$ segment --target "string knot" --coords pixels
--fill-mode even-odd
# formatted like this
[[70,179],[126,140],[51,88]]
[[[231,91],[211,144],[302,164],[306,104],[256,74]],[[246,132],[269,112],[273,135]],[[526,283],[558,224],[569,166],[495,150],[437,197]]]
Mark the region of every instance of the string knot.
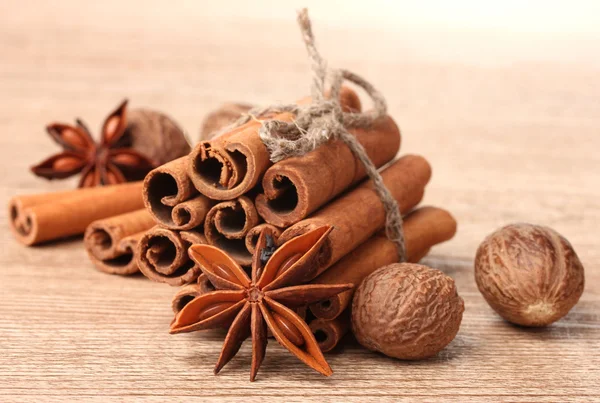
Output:
[[[402,217],[397,203],[385,185],[381,176],[361,145],[351,133],[347,132],[347,128],[370,127],[375,120],[385,116],[387,112],[387,105],[383,96],[373,85],[355,73],[342,69],[329,69],[326,62],[317,50],[307,9],[302,9],[298,14],[298,21],[309,58],[313,75],[311,88],[312,102],[308,105],[287,104],[252,110],[233,124],[238,126],[252,119],[258,119],[262,116],[288,112],[296,116],[291,123],[267,118],[263,120],[259,132],[259,136],[269,151],[271,160],[275,163],[284,159],[309,153],[328,141],[338,139],[344,142],[364,166],[386,211],[386,234],[390,240],[396,243],[400,261],[406,261],[405,241],[402,229]],[[359,113],[345,112],[340,102],[341,85],[346,81],[353,83],[364,90],[373,102],[373,110]],[[324,97],[327,77],[331,83],[328,97]]]

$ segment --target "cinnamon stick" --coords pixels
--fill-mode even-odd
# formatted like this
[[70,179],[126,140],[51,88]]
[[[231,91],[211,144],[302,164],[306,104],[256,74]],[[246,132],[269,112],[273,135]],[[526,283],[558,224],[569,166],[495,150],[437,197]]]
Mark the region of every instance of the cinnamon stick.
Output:
[[282,230],[275,226],[267,223],[262,223],[250,229],[247,233],[245,237],[245,245],[249,253],[252,255],[255,253],[256,247],[260,234],[264,229],[269,228],[275,243],[277,241],[282,232]]
[[[373,187],[370,180],[325,206],[310,217],[299,222],[284,231],[278,241],[279,245],[293,238],[323,225],[329,225],[335,227],[322,247],[319,259],[320,268],[315,277],[369,238],[376,232],[384,227],[385,221],[385,212],[381,201]],[[416,206],[422,199],[425,187],[431,176],[431,169],[429,163],[422,157],[414,155],[407,155],[394,162],[382,172],[383,181],[393,197],[397,200],[401,212],[406,213]]]
[[200,291],[203,293],[210,292],[215,290],[215,288],[208,278],[209,277],[204,274],[202,274],[198,277],[197,282],[198,286],[200,287]]
[[316,319],[310,322],[309,326],[317,341],[322,352],[329,352],[338,345],[339,341],[343,338],[350,328],[350,319],[349,315],[342,315],[332,320]]
[[[201,142],[192,151],[189,157],[189,175],[194,185],[199,192],[212,199],[221,200],[230,200],[242,195],[254,187],[262,177],[268,167],[272,165],[268,150],[257,133],[262,123],[258,120],[252,120],[241,126],[219,136],[210,141]],[[356,93],[348,88],[343,88],[340,94],[340,100],[345,110],[360,110],[360,101]],[[271,116],[261,118],[275,119],[287,122],[293,121],[294,115],[290,113],[283,113]],[[303,103],[309,102],[309,98],[298,102]]]
[[82,234],[90,223],[97,220],[136,210],[143,207],[141,182],[132,182],[123,184],[61,192],[18,196],[11,199],[9,203],[9,213],[11,230],[18,241],[29,246],[70,236]]
[[[301,220],[331,200],[340,193],[366,176],[364,165],[359,161],[346,144],[338,140],[326,144],[303,156],[289,158],[274,165],[267,170],[262,181],[264,192],[256,197],[256,210],[266,222],[280,227],[287,227]],[[380,167],[394,158],[400,147],[400,132],[392,117],[387,116],[375,122],[369,129],[351,129],[350,133],[355,135],[376,167]]]
[[[399,261],[395,243],[389,240],[384,233],[378,233],[348,254],[332,267],[311,282],[317,284],[331,284],[343,282],[352,283],[358,286],[364,278],[380,267]],[[455,235],[457,226],[455,219],[445,210],[433,207],[422,207],[409,214],[404,220],[404,233],[407,251],[407,261],[416,263],[425,256],[431,247],[450,239]],[[310,310],[318,318],[330,320],[339,316],[350,304],[354,290],[349,290],[323,301],[311,305]]]
[[143,193],[144,204],[157,222],[165,228],[177,230],[190,230],[202,224],[208,211],[214,202],[197,192],[187,174],[188,157],[182,157],[159,167],[151,171],[144,180]]
[[250,229],[259,224],[260,220],[254,204],[250,198],[246,196],[242,196],[234,200],[226,201],[217,204],[207,213],[204,228],[204,234],[208,243],[225,251],[237,262],[241,265],[246,266],[252,264],[252,255],[248,250],[245,243],[245,239]]
[[175,295],[172,300],[172,309],[175,314],[179,313],[185,306],[195,298],[205,293],[202,289],[200,285],[196,283],[193,283],[182,286]]
[[134,255],[136,247],[144,232],[154,226],[154,222],[151,216],[144,208],[133,212],[95,221],[88,226],[84,236],[84,245],[93,264],[101,271],[111,274],[130,275],[139,271]]
[[179,286],[196,281],[202,270],[188,257],[188,248],[193,244],[201,244],[206,243],[206,238],[200,233],[193,231],[175,231],[156,226],[146,232],[139,242],[136,255],[139,268],[144,275],[153,281],[165,283],[174,286]]

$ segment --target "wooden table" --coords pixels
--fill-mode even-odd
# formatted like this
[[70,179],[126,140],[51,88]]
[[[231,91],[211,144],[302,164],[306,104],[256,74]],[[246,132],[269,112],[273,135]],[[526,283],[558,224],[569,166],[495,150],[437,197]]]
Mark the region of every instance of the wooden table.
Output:
[[[350,339],[327,358],[336,373],[329,379],[312,372],[273,341],[255,384],[248,381],[250,355],[249,342],[219,376],[211,375],[223,338],[223,332],[169,336],[170,299],[176,290],[138,277],[124,279],[94,271],[78,239],[28,249],[14,242],[7,228],[7,217],[2,213],[0,304],[0,401],[212,401],[342,401],[346,402],[391,401],[600,401],[600,179],[600,84],[596,37],[564,33],[542,34],[473,28],[465,33],[431,25],[402,27],[408,18],[398,7],[398,25],[383,9],[384,27],[378,25],[376,8],[364,22],[358,6],[349,4],[349,17],[315,1],[314,13],[319,46],[333,66],[343,66],[367,76],[387,95],[390,112],[403,128],[402,153],[421,153],[432,162],[435,174],[426,194],[426,203],[449,208],[459,221],[459,233],[452,241],[434,249],[424,262],[454,277],[467,307],[458,337],[436,358],[420,362],[401,362],[366,351]],[[236,12],[231,6],[195,3],[148,2],[135,6],[122,2],[34,2],[6,0],[0,4],[0,147],[1,203],[15,194],[72,188],[75,182],[50,183],[31,176],[27,167],[58,150],[42,130],[47,122],[83,117],[95,130],[106,113],[127,96],[133,106],[147,106],[168,112],[185,127],[195,141],[204,114],[228,99],[261,103],[290,100],[307,93],[310,78],[305,54],[293,18],[297,4],[240,3]],[[501,320],[483,300],[473,281],[473,257],[480,240],[497,227],[517,220],[549,225],[571,240],[586,269],[586,289],[580,302],[567,317],[547,329],[523,330]]]

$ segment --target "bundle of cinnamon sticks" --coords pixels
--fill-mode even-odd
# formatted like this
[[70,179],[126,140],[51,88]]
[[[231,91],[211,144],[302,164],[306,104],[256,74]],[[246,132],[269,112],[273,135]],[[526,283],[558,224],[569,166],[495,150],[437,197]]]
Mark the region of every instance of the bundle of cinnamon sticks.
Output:
[[[178,311],[195,297],[215,288],[187,254],[192,244],[208,244],[221,248],[242,266],[249,267],[260,232],[268,226],[279,244],[326,224],[333,227],[320,253],[318,276],[310,282],[330,284],[352,283],[358,286],[363,279],[378,268],[398,260],[397,246],[382,233],[386,220],[384,208],[361,163],[344,143],[338,140],[331,141],[302,156],[289,158],[274,164],[258,133],[262,121],[252,120],[234,129],[226,130],[215,137],[206,135],[190,154],[167,163],[151,171],[143,182],[58,193],[14,198],[10,204],[11,227],[18,240],[29,245],[85,232],[84,243],[91,260],[99,270],[113,274],[128,275],[141,272],[151,280],[182,287],[173,300],[173,310]],[[395,160],[401,145],[400,130],[391,116],[384,116],[367,129],[350,129],[371,160],[379,168],[384,182],[405,217],[404,231],[408,260],[417,263],[435,245],[451,238],[456,233],[456,222],[446,210],[433,207],[418,207],[431,176],[431,167],[424,157],[408,154]],[[349,305],[354,291],[350,290],[324,301],[299,310],[316,335],[323,351],[330,351],[349,330]],[[342,88],[340,102],[345,111],[361,111],[361,101],[352,89]],[[294,117],[290,112],[260,118],[292,121]],[[297,103],[309,103],[311,98],[304,98]],[[219,112],[210,115],[219,121]],[[232,119],[230,107],[226,121]]]
[[[196,296],[214,289],[207,278],[188,256],[187,249],[194,243],[206,243],[223,249],[242,266],[249,266],[258,236],[263,228],[271,227],[279,244],[326,224],[334,227],[321,252],[319,274],[314,283],[358,283],[378,267],[398,261],[397,247],[381,233],[385,223],[385,211],[362,165],[342,141],[332,141],[303,156],[290,158],[274,164],[270,161],[268,151],[257,133],[262,122],[254,120],[212,138],[208,136],[187,156],[166,164],[150,172],[143,183],[143,199],[147,212],[156,224],[140,237],[135,253],[139,270],[152,280],[182,287],[173,300],[173,310],[177,312]],[[451,238],[456,232],[456,222],[447,211],[433,207],[418,207],[432,172],[429,164],[422,156],[406,155],[394,161],[400,148],[401,138],[399,128],[390,116],[386,116],[367,129],[351,130],[375,165],[380,168],[385,183],[405,216],[405,235],[409,261],[417,262],[435,245]],[[349,306],[352,290],[302,310],[325,352],[334,348],[349,328]],[[344,87],[339,99],[346,111],[360,111],[361,104],[356,92]],[[294,115],[287,113],[271,117],[291,122]]]

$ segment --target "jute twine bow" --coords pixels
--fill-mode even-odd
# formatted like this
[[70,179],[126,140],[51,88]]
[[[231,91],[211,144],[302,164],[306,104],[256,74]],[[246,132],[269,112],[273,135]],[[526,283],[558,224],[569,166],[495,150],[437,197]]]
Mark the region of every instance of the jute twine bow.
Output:
[[[387,112],[386,102],[382,94],[363,78],[347,70],[341,69],[328,69],[327,64],[317,50],[307,9],[302,9],[298,14],[298,21],[311,64],[313,76],[311,92],[312,96],[312,104],[304,106],[294,104],[274,105],[264,108],[253,109],[236,121],[232,126],[236,127],[258,117],[268,114],[290,112],[296,116],[294,121],[290,123],[276,120],[264,120],[259,131],[260,138],[267,147],[272,161],[277,162],[290,157],[304,155],[332,139],[338,139],[344,142],[363,164],[386,211],[386,234],[389,239],[396,243],[400,261],[406,261],[406,250],[402,224],[402,217],[397,203],[385,185],[381,176],[356,137],[348,132],[346,128],[369,127],[375,120],[385,116]],[[373,101],[374,109],[361,113],[344,112],[339,99],[342,83],[346,80],[362,88]],[[328,74],[331,80],[330,97],[325,98],[325,85]]]

